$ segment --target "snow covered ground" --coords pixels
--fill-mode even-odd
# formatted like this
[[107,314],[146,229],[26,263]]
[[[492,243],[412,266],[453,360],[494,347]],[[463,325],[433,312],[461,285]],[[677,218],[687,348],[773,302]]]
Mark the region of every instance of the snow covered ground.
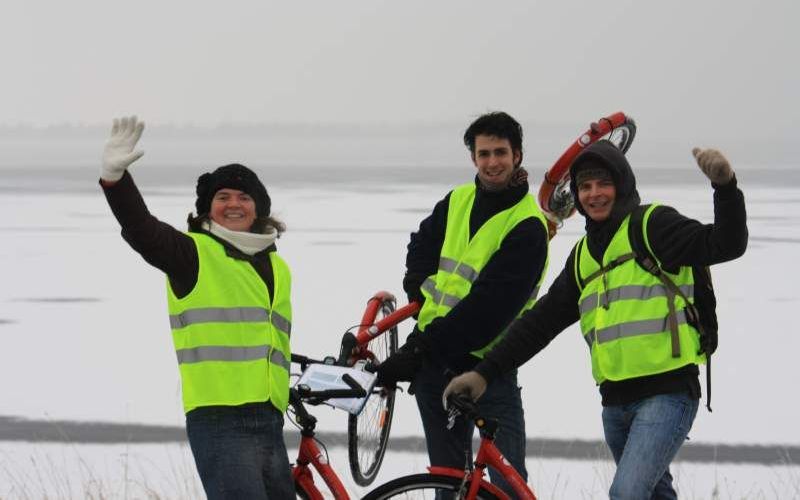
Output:
[[[167,321],[163,277],[124,244],[92,172],[61,182],[46,171],[32,172],[29,179],[5,183],[0,169],[1,244],[0,249],[0,337],[0,415],[31,418],[182,425],[179,382]],[[800,244],[800,186],[774,174],[774,183],[755,182],[762,173],[744,169],[738,173],[748,204],[750,245],[744,258],[714,268],[720,323],[720,347],[714,361],[713,414],[701,409],[691,435],[693,441],[738,444],[799,445],[800,409],[792,383],[799,378],[795,354],[800,348],[793,320],[800,303],[793,266]],[[259,170],[272,196],[273,213],[289,226],[278,247],[292,268],[294,312],[293,351],[317,357],[336,353],[342,332],[359,321],[366,300],[377,290],[393,291],[404,304],[401,286],[407,237],[450,186],[427,180],[423,169],[415,179],[387,182],[364,180],[355,169],[324,182],[271,182],[269,170]],[[93,484],[102,471],[103,487],[122,497],[127,492],[114,477],[142,475],[136,484],[158,486],[161,496],[193,497],[193,469],[186,449],[177,445],[95,446],[0,443],[0,498],[23,492],[8,478],[33,476],[32,484],[44,487],[54,480],[71,487]],[[529,437],[602,439],[599,398],[591,378],[586,347],[574,326],[520,371]],[[675,475],[686,498],[794,498],[800,496],[796,456],[786,467],[679,464]],[[613,469],[609,463],[532,459],[529,463],[533,485],[547,498],[602,498]],[[698,170],[680,170],[666,183],[639,182],[643,200],[665,202],[700,220],[712,221],[711,190]],[[199,172],[181,173],[187,183],[142,182],[145,198],[153,214],[181,229],[193,203],[193,181]],[[573,218],[552,242],[549,281],[556,275],[582,229],[582,219]],[[392,434],[422,435],[415,406],[409,397],[400,397]],[[387,459],[384,478],[425,467],[423,455],[393,453]],[[344,431],[344,416],[332,411],[319,411],[320,429]],[[135,165],[135,178],[152,178],[153,165]],[[344,450],[332,450],[344,478],[348,475]],[[465,165],[450,185],[471,180],[472,171]],[[401,340],[410,329],[411,323],[401,325]],[[40,474],[52,466],[49,478]]]

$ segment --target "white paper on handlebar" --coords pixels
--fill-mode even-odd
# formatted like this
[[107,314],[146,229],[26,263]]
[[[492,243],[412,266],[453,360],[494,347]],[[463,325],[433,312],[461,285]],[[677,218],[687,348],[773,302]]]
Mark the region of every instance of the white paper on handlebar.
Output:
[[377,375],[354,367],[345,367],[321,364],[310,364],[297,381],[295,385],[304,384],[310,387],[311,391],[320,391],[334,389],[351,389],[342,378],[347,373],[366,391],[366,396],[361,398],[332,398],[326,401],[326,404],[342,409],[354,415],[358,415],[363,408],[374,387]]

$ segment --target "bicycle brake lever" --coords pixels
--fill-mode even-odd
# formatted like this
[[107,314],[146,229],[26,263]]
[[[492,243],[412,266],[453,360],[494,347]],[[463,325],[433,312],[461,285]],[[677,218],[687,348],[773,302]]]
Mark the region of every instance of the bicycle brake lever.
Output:
[[451,407],[448,411],[448,422],[446,428],[451,431],[455,424],[456,418],[462,414],[456,407]]

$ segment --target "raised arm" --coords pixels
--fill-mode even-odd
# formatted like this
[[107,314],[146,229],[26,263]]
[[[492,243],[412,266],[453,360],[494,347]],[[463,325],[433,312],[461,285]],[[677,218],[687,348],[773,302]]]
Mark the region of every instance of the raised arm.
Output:
[[162,271],[168,276],[176,294],[183,296],[193,288],[197,278],[198,260],[196,248],[191,238],[165,223],[160,221],[149,212],[143,199],[128,170],[131,164],[143,156],[144,152],[135,149],[144,129],[144,123],[139,121],[134,117],[114,119],[110,136],[103,151],[100,173],[100,182],[108,203],[122,230],[122,235],[126,242],[150,264]]
[[703,224],[698,221],[684,216],[670,207],[659,207],[654,211],[648,224],[648,239],[654,253],[668,269],[680,266],[717,264],[740,257],[746,250],[748,239],[748,231],[746,223],[746,211],[743,193],[737,188],[737,179],[728,161],[719,151],[711,149],[702,150],[695,148],[693,152],[699,168],[710,179],[714,192],[714,224]]

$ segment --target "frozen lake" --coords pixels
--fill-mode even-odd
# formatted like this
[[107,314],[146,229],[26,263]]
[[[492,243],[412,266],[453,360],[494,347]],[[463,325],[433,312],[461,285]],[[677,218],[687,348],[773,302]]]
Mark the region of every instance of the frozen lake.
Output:
[[[3,244],[0,250],[0,334],[3,340],[0,363],[0,416],[32,419],[182,425],[178,375],[167,322],[163,278],[126,245],[96,183],[96,169],[40,169],[0,169],[0,209],[8,215],[0,225]],[[336,353],[342,332],[359,321],[366,300],[377,290],[389,290],[403,301],[401,284],[408,235],[452,185],[471,180],[472,171],[466,163],[462,169],[324,169],[275,172],[257,169],[271,193],[273,214],[287,222],[288,230],[277,245],[293,271],[293,351],[317,357]],[[738,176],[748,204],[750,244],[744,258],[714,268],[720,323],[720,347],[714,359],[713,412],[700,411],[691,434],[692,442],[738,445],[800,446],[800,405],[791,386],[799,377],[795,354],[800,348],[792,314],[800,301],[791,270],[800,246],[800,183],[794,170],[741,169]],[[529,437],[568,440],[602,440],[599,398],[591,378],[588,356],[576,326],[566,331],[520,372]],[[0,443],[0,485],[11,485],[13,474],[28,474],[25,463],[49,463],[73,486],[82,484],[81,467],[108,471],[107,488],[117,488],[114,474],[145,473],[143,484],[155,485],[156,476],[146,470],[173,470],[163,496],[194,496],[180,485],[194,474],[186,448],[177,444],[114,446],[6,443]],[[725,498],[791,498],[800,496],[798,457],[787,457],[787,466],[679,463],[676,475],[682,494],[693,498]],[[606,461],[576,461],[534,458],[528,461],[533,483],[545,498],[603,498],[614,467]],[[703,221],[712,221],[711,190],[698,170],[641,171],[639,188],[644,201],[661,201]],[[200,170],[175,169],[155,175],[156,167],[143,162],[132,169],[153,214],[181,229],[193,203],[193,184]],[[570,219],[551,245],[550,281],[560,269],[572,244],[582,233],[582,219]],[[422,436],[414,400],[400,395],[393,428],[394,436]],[[390,452],[383,473],[387,478],[426,465],[422,454]],[[344,415],[320,408],[320,431],[343,432]],[[342,448],[331,449],[344,479],[347,467]],[[534,167],[530,176],[537,184],[541,174]],[[401,340],[412,326],[409,322],[401,327]],[[2,486],[0,498],[16,491]]]

